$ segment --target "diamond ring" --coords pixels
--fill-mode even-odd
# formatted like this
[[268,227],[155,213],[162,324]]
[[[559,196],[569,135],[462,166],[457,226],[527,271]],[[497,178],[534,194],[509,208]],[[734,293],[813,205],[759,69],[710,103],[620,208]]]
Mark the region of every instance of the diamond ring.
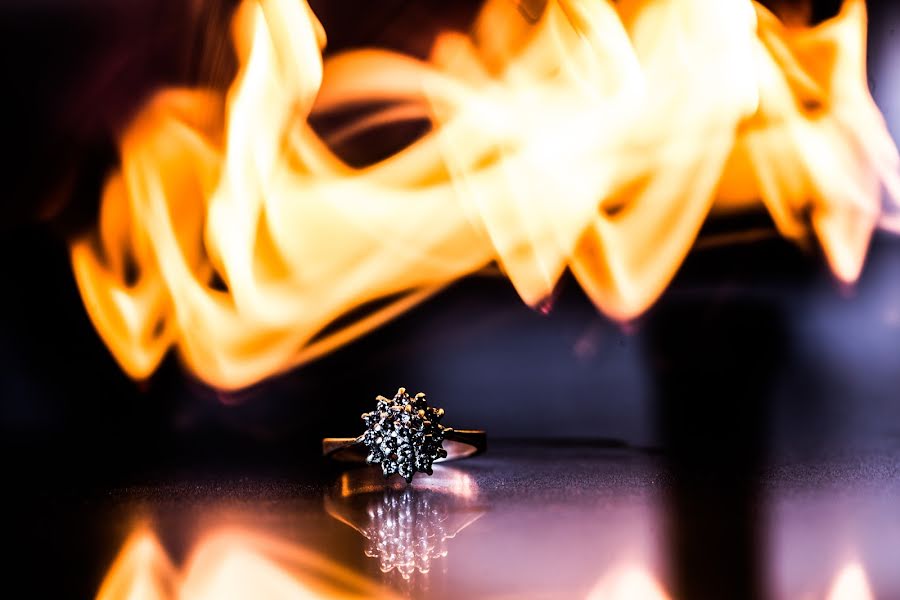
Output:
[[323,454],[338,461],[363,462],[370,464],[379,464],[385,477],[398,474],[409,483],[417,471],[431,475],[433,463],[462,458],[481,453],[486,450],[486,433],[482,430],[457,430],[441,425],[444,409],[429,406],[425,394],[421,393],[411,397],[402,386],[391,399],[378,395],[376,409],[363,414],[362,419],[366,426],[365,432],[356,438],[324,438],[323,443]]

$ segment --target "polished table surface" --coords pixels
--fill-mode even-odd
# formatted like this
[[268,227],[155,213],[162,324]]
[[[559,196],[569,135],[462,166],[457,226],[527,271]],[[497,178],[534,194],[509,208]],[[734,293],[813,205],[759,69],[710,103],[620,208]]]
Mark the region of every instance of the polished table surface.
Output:
[[[3,379],[3,483],[5,570],[32,598],[255,598],[342,597],[483,598],[900,599],[900,334],[900,247],[893,241],[874,253],[863,282],[847,299],[835,291],[830,276],[787,274],[775,284],[695,284],[689,268],[652,312],[628,333],[605,320],[578,294],[560,294],[554,312],[542,316],[521,305],[513,291],[492,280],[470,281],[450,289],[430,305],[297,372],[235,396],[201,388],[170,361],[163,376],[137,386],[116,369],[77,303],[78,327],[66,329],[58,311],[22,318],[26,300],[10,294],[4,353],[10,360]],[[431,478],[385,483],[369,468],[344,471],[317,455],[323,435],[354,436],[374,396],[401,385],[418,386],[453,412],[451,425],[485,427],[490,433],[488,454],[442,466]],[[747,266],[765,248],[753,247],[695,259]],[[777,247],[763,264],[788,264]],[[536,433],[569,441],[533,440]]]
[[233,469],[228,473],[186,469],[137,477],[127,482],[31,490],[10,521],[13,533],[7,536],[37,597],[171,598],[285,597],[317,597],[578,598],[766,597],[777,598],[900,598],[900,439],[888,438],[848,453],[771,460],[749,474],[688,467],[655,450],[608,442],[495,442],[486,455],[442,465],[431,478],[418,475],[410,487],[397,477],[386,484],[375,470],[365,467],[342,471],[318,462],[303,466]]

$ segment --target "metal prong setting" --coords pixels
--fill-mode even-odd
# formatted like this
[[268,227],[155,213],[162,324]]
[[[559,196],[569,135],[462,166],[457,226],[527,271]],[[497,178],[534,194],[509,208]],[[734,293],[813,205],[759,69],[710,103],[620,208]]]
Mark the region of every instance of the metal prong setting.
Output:
[[435,460],[446,457],[447,453],[442,446],[445,434],[453,430],[440,425],[440,421],[444,415],[444,409],[429,406],[424,392],[411,397],[402,386],[391,400],[378,395],[376,410],[361,415],[367,429],[361,437],[369,452],[366,462],[370,464],[380,464],[385,478],[397,473],[409,483],[417,471],[432,475],[432,465]]

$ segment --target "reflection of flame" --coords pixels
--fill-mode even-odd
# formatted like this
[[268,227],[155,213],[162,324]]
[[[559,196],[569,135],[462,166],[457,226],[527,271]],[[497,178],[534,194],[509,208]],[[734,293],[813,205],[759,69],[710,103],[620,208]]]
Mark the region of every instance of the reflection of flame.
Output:
[[479,518],[484,512],[476,506],[478,487],[471,477],[456,469],[441,467],[427,481],[399,487],[383,478],[378,470],[360,469],[343,474],[335,489],[326,499],[326,509],[329,514],[360,532],[367,540],[366,555],[379,560],[381,572],[387,573],[396,570],[407,581],[414,572],[428,575],[434,559],[446,558],[448,551],[447,542]]
[[[129,375],[146,378],[173,344],[196,375],[219,387],[239,387],[322,354],[376,327],[453,281],[497,261],[525,301],[537,305],[550,294],[564,269],[570,269],[599,308],[615,318],[627,319],[648,308],[671,280],[710,211],[744,210],[762,200],[783,236],[801,241],[813,232],[838,278],[853,282],[859,273],[874,225],[887,222],[881,213],[880,186],[900,196],[897,153],[865,85],[865,12],[863,0],[847,0],[839,16],[812,29],[787,28],[765,9],[747,0],[665,0],[657,1],[551,0],[536,21],[505,0],[489,0],[470,37],[450,32],[438,37],[429,63],[376,49],[350,52],[322,62],[323,29],[302,0],[244,0],[233,21],[240,70],[227,95],[205,90],[164,90],[142,110],[120,139],[121,167],[106,183],[97,231],[72,244],[72,262],[84,301],[99,332]],[[376,102],[390,107],[351,124],[340,136],[401,119],[430,118],[434,127],[425,137],[375,165],[355,170],[335,156],[307,123],[315,101],[318,113]],[[376,300],[380,308],[324,329],[339,318]]]
[[871,590],[864,570],[861,564],[854,562],[844,566],[837,575],[828,593],[827,600],[874,600],[874,596]]
[[645,568],[635,565],[624,565],[610,570],[592,590],[588,596],[588,600],[629,600],[633,599],[648,600],[668,600],[668,596],[660,585]]
[[176,578],[176,571],[154,534],[147,529],[139,528],[130,535],[107,574],[97,595],[97,600],[151,600],[173,597],[172,585]]
[[253,598],[282,599],[357,599],[377,597],[391,597],[387,591],[373,583],[299,546],[280,540],[241,530],[220,530],[205,538],[195,549],[184,572],[180,574],[171,563],[155,536],[148,530],[141,528],[129,537],[106,576],[97,595],[97,600],[172,600],[179,598],[201,600],[219,600]]

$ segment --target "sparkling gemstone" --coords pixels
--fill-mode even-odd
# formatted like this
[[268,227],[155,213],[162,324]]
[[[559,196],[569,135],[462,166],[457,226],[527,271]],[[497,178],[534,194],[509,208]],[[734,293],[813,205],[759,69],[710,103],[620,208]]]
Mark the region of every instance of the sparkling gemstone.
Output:
[[371,464],[380,464],[385,477],[398,473],[409,483],[416,472],[431,473],[433,461],[447,456],[442,447],[445,431],[440,421],[443,416],[443,410],[429,406],[423,394],[412,398],[402,387],[392,399],[378,398],[376,410],[361,416],[367,428],[362,440],[369,450],[367,461]]

